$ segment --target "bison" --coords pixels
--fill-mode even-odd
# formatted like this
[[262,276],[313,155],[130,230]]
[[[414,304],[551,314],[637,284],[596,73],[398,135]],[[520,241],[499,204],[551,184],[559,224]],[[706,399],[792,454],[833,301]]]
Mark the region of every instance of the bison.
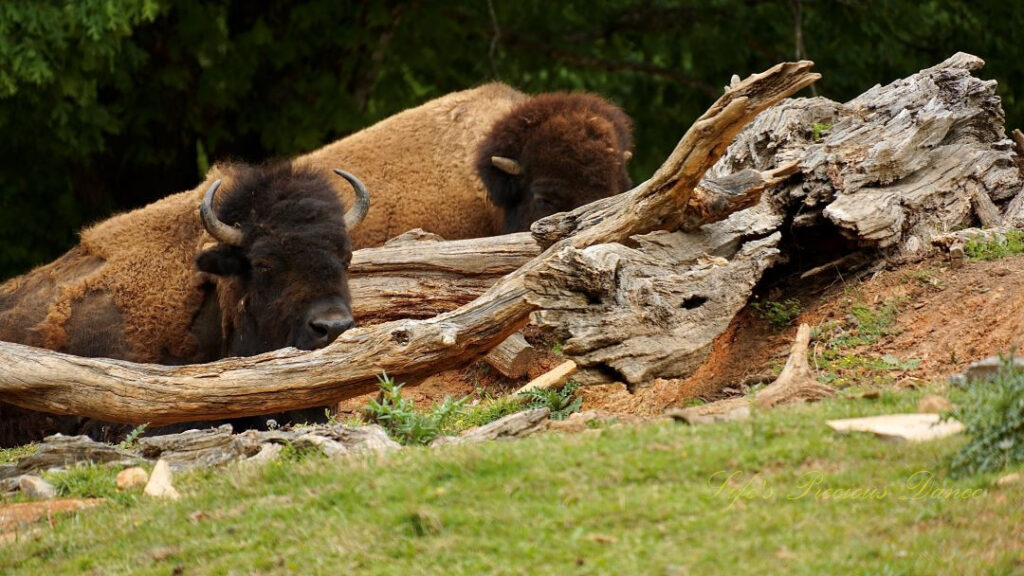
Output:
[[571,209],[599,198],[624,191],[631,186],[625,168],[631,153],[631,121],[623,111],[595,95],[558,93],[531,97],[498,82],[450,94],[400,113],[302,157],[296,161],[323,171],[342,164],[359,174],[374,192],[374,208],[352,239],[355,249],[376,246],[415,227],[450,239],[481,237],[528,229],[534,219],[559,211]]
[[569,210],[627,190],[633,186],[625,166],[631,155],[631,121],[622,110],[591,94],[556,93],[536,96],[517,106],[493,126],[477,153],[476,170],[486,187],[490,201],[503,212],[503,233],[528,231],[533,222],[548,215]]
[[[323,347],[353,325],[346,270],[353,254],[349,234],[367,214],[370,200],[365,185],[348,172],[334,170],[356,190],[357,202],[347,213],[329,181],[319,173],[287,163],[258,167],[240,164],[219,166],[212,171],[214,180],[199,190],[171,196],[140,210],[115,217],[83,231],[80,244],[56,261],[0,285],[0,340],[24,343],[79,355],[171,364],[203,362],[227,356],[251,355],[291,345],[304,350]],[[22,430],[0,429],[0,442],[27,441],[22,419]],[[16,424],[13,408],[0,404],[0,420],[5,428]],[[31,437],[46,431],[35,429]]]

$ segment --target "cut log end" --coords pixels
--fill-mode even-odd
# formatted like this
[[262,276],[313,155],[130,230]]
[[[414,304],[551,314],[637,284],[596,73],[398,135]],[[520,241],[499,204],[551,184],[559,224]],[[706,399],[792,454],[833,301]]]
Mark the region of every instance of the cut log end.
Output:
[[508,378],[517,379],[526,375],[531,364],[538,356],[537,350],[527,342],[521,333],[515,333],[490,351],[484,358],[489,365]]

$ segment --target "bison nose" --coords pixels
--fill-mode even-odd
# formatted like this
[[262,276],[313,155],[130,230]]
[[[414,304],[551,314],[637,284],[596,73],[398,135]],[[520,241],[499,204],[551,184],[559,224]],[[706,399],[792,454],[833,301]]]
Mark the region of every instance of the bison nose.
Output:
[[318,346],[325,346],[333,341],[342,333],[354,327],[355,323],[351,317],[338,317],[330,316],[311,319],[309,322],[309,327],[314,344]]

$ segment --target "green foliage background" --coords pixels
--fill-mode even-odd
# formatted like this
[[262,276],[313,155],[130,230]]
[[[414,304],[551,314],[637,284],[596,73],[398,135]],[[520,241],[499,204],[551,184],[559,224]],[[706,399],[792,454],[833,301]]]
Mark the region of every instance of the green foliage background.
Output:
[[1011,128],[1024,121],[1024,104],[1014,95],[1022,90],[1024,3],[954,0],[925,1],[699,0],[473,0],[462,2],[313,0],[250,2],[239,0],[3,0],[0,11],[0,280],[54,258],[75,242],[77,230],[89,223],[195,185],[212,161],[231,158],[255,161],[305,152],[430,98],[499,78],[527,92],[579,89],[598,91],[620,104],[635,119],[637,148],[632,170],[637,181],[650,175],[691,122],[713,101],[732,74],[746,75],[798,56],[814,59],[824,78],[815,88],[819,95],[841,100],[936,63],[957,51],[972,52],[989,62],[981,76],[997,79]]

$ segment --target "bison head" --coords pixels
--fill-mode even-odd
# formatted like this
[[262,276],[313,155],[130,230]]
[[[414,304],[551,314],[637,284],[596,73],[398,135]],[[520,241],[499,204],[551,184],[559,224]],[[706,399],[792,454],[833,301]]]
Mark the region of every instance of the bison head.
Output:
[[220,307],[224,353],[234,356],[251,355],[287,346],[308,350],[323,347],[354,325],[347,282],[347,268],[353,254],[348,232],[364,218],[369,206],[368,192],[358,179],[344,171],[334,171],[350,182],[357,192],[357,205],[343,215],[343,206],[330,185],[322,176],[308,170],[296,169],[287,163],[269,167],[234,166],[227,189],[219,194],[216,215],[213,202],[222,181],[216,181],[208,188],[199,210],[204,227],[219,243],[196,256],[198,270],[217,276],[217,295]]
[[567,211],[602,198],[628,190],[632,186],[625,166],[631,155],[631,121],[623,111],[597,96],[577,93],[557,93],[536,96],[519,105],[493,126],[487,138],[478,149],[476,167],[492,202],[504,211],[504,232],[526,231],[534,221],[557,212]]

